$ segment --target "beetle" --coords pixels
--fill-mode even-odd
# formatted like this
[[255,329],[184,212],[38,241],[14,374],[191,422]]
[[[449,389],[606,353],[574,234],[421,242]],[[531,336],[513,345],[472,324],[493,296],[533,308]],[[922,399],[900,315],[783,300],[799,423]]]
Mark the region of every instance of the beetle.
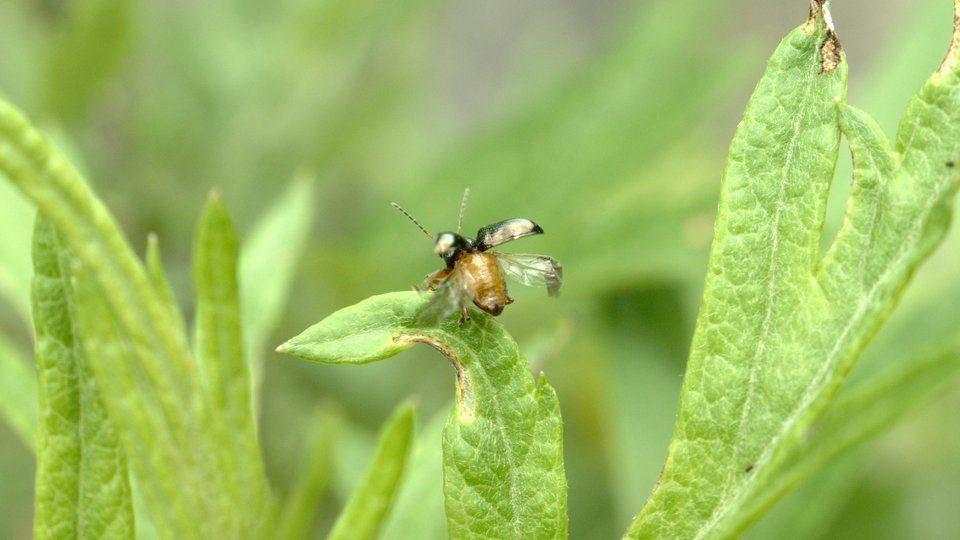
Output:
[[545,287],[550,296],[558,296],[562,280],[562,265],[551,256],[528,254],[511,254],[488,250],[510,241],[545,232],[537,223],[525,218],[512,218],[481,227],[473,239],[460,234],[467,200],[470,191],[468,187],[464,193],[456,232],[441,232],[435,238],[412,216],[397,203],[390,203],[417,226],[434,243],[433,250],[445,262],[445,267],[426,276],[424,283],[416,289],[423,291],[436,291],[434,296],[421,313],[437,312],[440,319],[459,309],[461,325],[470,319],[467,309],[469,302],[494,316],[499,315],[513,300],[508,293],[504,276],[508,276],[526,285]]

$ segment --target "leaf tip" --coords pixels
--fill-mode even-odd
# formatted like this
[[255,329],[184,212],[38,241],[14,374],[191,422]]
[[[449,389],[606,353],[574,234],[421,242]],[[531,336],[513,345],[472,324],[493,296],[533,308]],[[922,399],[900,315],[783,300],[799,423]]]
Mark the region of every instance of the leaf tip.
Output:
[[285,353],[289,350],[287,348],[287,344],[285,341],[285,343],[278,345],[275,349],[276,352],[281,353]]
[[[842,48],[834,26],[830,9],[830,4],[828,0],[811,0],[808,18],[802,29],[805,34],[810,35],[822,32],[825,28],[825,37],[819,48],[821,60],[821,73],[829,73],[835,70],[842,61]],[[821,21],[823,26],[819,26]]]
[[804,33],[811,34],[815,31],[817,18],[821,17],[825,0],[811,0],[808,17],[806,23],[803,28]]
[[415,416],[418,405],[419,400],[414,396],[410,396],[401,402],[397,409],[399,414],[405,416],[409,416],[412,420]]
[[829,32],[835,32],[835,28],[832,19],[829,0],[822,2],[821,12],[826,26]]

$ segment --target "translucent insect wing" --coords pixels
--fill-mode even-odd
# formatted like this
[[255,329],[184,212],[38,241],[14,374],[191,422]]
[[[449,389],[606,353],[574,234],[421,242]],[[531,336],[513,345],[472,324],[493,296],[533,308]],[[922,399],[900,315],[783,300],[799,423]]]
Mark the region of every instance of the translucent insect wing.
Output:
[[496,253],[502,273],[525,285],[546,288],[550,296],[558,296],[562,281],[562,266],[557,260],[549,256],[530,254]]
[[437,324],[451,314],[469,303],[469,296],[463,286],[459,271],[454,270],[432,288],[432,293],[427,293],[433,295],[417,316],[417,323],[428,324]]

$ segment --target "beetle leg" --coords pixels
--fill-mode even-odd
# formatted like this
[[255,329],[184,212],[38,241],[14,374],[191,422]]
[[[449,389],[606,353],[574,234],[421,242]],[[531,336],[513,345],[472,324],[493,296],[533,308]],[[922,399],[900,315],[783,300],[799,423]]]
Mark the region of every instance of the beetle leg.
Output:
[[506,295],[505,304],[506,305],[512,304],[514,301],[514,299],[508,295]]
[[468,313],[467,306],[466,308],[465,306],[461,308],[461,315],[459,321],[459,326],[463,327],[464,322],[472,320]]
[[451,273],[452,269],[446,267],[427,275],[423,284],[416,288],[420,291],[434,290],[434,287]]

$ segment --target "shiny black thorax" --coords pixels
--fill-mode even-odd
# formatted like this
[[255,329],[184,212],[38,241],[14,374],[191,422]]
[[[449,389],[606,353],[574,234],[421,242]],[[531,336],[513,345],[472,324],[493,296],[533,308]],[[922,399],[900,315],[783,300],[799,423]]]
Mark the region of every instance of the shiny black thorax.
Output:
[[444,261],[448,268],[453,268],[458,257],[458,251],[483,251],[512,240],[523,237],[543,233],[543,229],[531,220],[524,218],[512,218],[488,225],[479,229],[475,240],[455,232],[443,232],[437,235],[434,244],[434,250]]

